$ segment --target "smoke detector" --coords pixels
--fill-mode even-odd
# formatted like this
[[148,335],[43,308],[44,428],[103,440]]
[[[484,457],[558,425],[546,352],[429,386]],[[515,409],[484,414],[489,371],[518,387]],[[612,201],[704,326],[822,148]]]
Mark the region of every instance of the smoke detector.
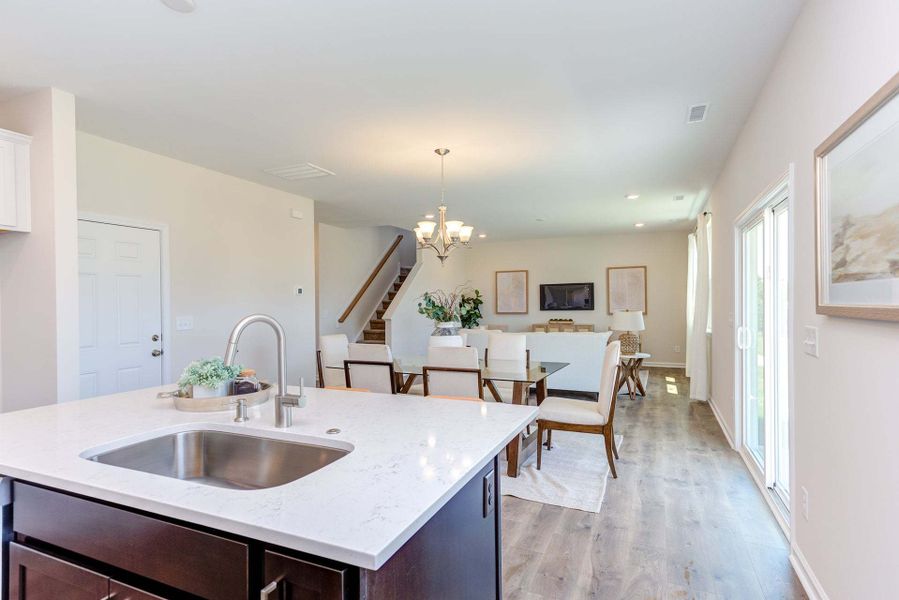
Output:
[[331,171],[310,163],[303,163],[273,168],[264,169],[265,173],[288,180],[299,180],[323,177],[335,175],[335,173]]
[[687,123],[696,123],[704,121],[706,118],[709,105],[706,103],[694,105],[688,108]]

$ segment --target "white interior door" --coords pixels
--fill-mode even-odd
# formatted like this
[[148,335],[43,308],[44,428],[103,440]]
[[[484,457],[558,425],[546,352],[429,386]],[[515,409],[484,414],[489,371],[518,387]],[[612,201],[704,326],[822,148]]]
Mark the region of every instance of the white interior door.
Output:
[[80,397],[84,398],[160,385],[162,381],[161,304],[161,274],[160,231],[81,220],[79,226]]

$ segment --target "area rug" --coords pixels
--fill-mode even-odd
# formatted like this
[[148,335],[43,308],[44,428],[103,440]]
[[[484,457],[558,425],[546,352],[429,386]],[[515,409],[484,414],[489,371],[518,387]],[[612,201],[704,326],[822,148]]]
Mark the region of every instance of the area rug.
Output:
[[[541,471],[536,469],[536,453],[521,467],[518,478],[508,478],[505,461],[501,462],[501,491],[503,495],[508,495],[531,501],[598,513],[602,504],[610,471],[607,461],[603,437],[599,435],[560,431],[553,431],[553,450],[543,450]],[[615,435],[620,453],[623,436]]]

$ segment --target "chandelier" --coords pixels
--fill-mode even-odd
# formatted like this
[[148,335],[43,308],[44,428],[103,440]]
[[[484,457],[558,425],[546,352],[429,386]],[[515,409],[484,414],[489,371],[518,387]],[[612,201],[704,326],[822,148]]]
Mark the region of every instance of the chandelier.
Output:
[[418,222],[414,230],[418,243],[418,249],[424,249],[429,248],[435,251],[442,265],[453,249],[460,245],[468,247],[473,230],[472,226],[464,225],[463,221],[452,220],[446,221],[445,189],[444,158],[451,150],[443,148],[439,148],[434,151],[441,158],[441,203],[438,209],[438,221],[428,220]]

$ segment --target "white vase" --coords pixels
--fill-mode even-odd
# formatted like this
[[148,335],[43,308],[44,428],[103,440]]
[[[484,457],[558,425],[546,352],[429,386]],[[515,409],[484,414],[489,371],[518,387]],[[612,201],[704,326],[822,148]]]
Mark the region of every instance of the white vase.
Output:
[[195,385],[191,385],[191,396],[194,398],[206,398],[228,396],[228,386],[229,382],[224,382],[216,387],[210,387]]
[[435,322],[436,327],[431,336],[455,336],[459,335],[459,328],[461,327],[461,323],[457,321],[451,321],[447,322]]

